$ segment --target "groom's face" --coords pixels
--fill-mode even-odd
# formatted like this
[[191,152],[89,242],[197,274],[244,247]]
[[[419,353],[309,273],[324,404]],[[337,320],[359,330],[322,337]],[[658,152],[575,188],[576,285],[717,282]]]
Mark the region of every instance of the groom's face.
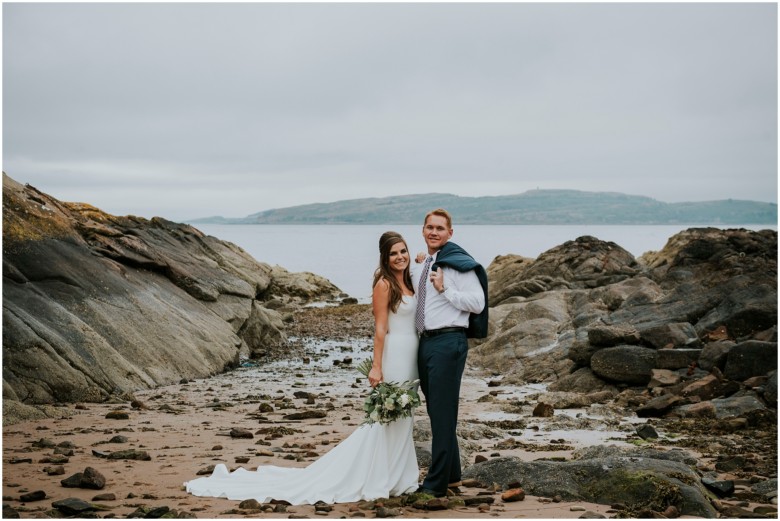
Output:
[[430,215],[425,222],[423,229],[423,236],[428,248],[428,253],[432,254],[439,250],[452,236],[453,230],[448,227],[446,218],[438,215]]

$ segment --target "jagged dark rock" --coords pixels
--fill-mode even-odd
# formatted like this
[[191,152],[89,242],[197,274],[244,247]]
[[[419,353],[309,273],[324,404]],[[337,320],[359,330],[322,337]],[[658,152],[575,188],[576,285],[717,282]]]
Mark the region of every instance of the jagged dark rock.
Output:
[[728,414],[750,414],[763,403],[755,398],[732,399],[741,390],[752,389],[772,407],[776,407],[776,378],[765,383],[741,382],[756,376],[769,376],[777,361],[777,232],[772,230],[753,231],[738,229],[690,228],[671,237],[663,249],[634,259],[613,245],[588,236],[568,242],[533,259],[510,255],[497,257],[488,269],[491,286],[489,337],[473,343],[470,355],[472,362],[501,376],[505,383],[550,382],[549,391],[573,391],[584,393],[605,390],[608,385],[661,388],[632,404],[640,416],[691,415],[718,418]]

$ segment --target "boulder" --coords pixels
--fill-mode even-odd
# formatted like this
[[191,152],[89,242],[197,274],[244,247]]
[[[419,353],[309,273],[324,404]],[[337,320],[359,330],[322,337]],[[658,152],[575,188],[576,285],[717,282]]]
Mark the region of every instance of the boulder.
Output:
[[629,346],[625,345],[607,348],[597,351],[591,359],[591,370],[598,376],[607,380],[636,385],[644,385],[648,383],[651,377],[651,370],[656,367],[657,351],[637,346]]
[[3,175],[3,397],[31,404],[105,400],[110,394],[144,389],[210,375],[237,365],[240,352],[277,345],[284,335],[273,315],[262,310],[263,301],[278,298],[299,303],[330,298],[341,292],[326,280],[311,274],[293,274],[257,261],[239,247],[206,235],[193,227],[159,218],[116,217],[84,203],[63,203],[28,185],[24,186]]
[[777,375],[777,371],[774,371],[769,378],[766,383],[764,389],[764,394],[763,396],[768,405],[775,408],[777,407],[777,392],[778,388]]
[[725,367],[727,356],[729,352],[735,344],[735,342],[727,340],[706,343],[699,355],[698,366],[707,371],[717,368],[722,371]]
[[652,369],[650,382],[648,384],[648,388],[663,387],[677,385],[682,381],[682,377],[677,373],[668,369]]
[[558,391],[585,394],[607,391],[612,392],[616,392],[616,388],[595,375],[589,367],[581,367],[572,373],[567,375],[563,376],[548,386],[548,390],[552,392]]
[[522,275],[527,266],[533,263],[533,259],[528,258],[517,255],[505,255],[501,256],[497,256],[489,265],[487,272],[489,278],[488,293],[488,302],[490,307],[497,306],[507,299],[515,296],[519,296],[523,297],[531,295],[536,292],[530,291],[523,287],[524,280]]
[[592,236],[583,236],[571,241],[568,241],[541,254],[523,273],[525,279],[548,277],[555,281],[565,281],[568,288],[594,288],[616,283],[634,276],[639,272],[636,260],[629,252],[613,242],[602,241]]
[[703,400],[709,400],[718,396],[720,388],[720,381],[715,376],[710,374],[691,383],[682,389],[681,394],[686,397],[695,396]]
[[777,368],[777,342],[746,341],[735,345],[728,353],[723,375],[732,380],[743,381],[753,376],[762,376]]
[[657,368],[670,370],[688,368],[692,363],[697,362],[701,351],[700,349],[689,349],[682,348],[678,349],[660,349],[657,351],[656,366]]
[[627,325],[608,325],[598,324],[587,329],[588,340],[591,345],[595,346],[606,347],[615,346],[623,344],[638,344],[640,339],[640,333],[633,326]]
[[686,322],[682,323],[670,323],[642,328],[638,333],[643,343],[657,349],[682,347],[695,348],[699,346],[701,342],[695,329],[692,324]]
[[746,395],[729,397],[710,400],[678,407],[673,410],[674,415],[682,417],[706,417],[722,419],[744,416],[755,411],[760,411],[767,408],[754,394],[748,394]]
[[697,473],[686,464],[667,460],[615,456],[560,462],[539,460],[528,462],[512,457],[496,458],[470,466],[463,473],[463,479],[475,479],[483,483],[496,483],[503,487],[518,482],[527,493],[535,496],[550,497],[560,496],[564,501],[586,501],[608,505],[620,503],[636,510],[644,508],[660,511],[673,504],[684,515],[714,518],[717,514],[707,498]]

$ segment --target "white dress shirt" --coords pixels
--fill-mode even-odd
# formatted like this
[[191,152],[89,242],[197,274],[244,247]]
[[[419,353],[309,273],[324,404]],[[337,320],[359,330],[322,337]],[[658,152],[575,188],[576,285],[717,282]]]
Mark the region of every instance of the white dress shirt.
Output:
[[[424,276],[426,281],[425,312],[425,330],[431,330],[449,327],[468,327],[470,313],[480,313],[484,307],[485,303],[484,292],[477,276],[473,270],[466,272],[460,272],[451,268],[441,266],[437,269],[442,270],[445,290],[440,294],[430,281],[429,273],[422,274],[424,264],[412,263],[412,278],[416,292],[419,286],[420,278]],[[436,261],[438,251],[433,256],[432,266]]]

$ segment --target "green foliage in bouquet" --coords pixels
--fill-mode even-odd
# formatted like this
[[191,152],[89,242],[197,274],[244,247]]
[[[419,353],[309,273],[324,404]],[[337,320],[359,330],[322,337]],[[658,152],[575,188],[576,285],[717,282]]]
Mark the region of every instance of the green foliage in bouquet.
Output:
[[[363,406],[366,416],[363,423],[371,424],[375,423],[386,424],[402,418],[412,416],[414,407],[420,406],[420,398],[415,387],[420,380],[400,382],[382,382],[373,388],[365,400]],[[373,363],[373,358],[368,358],[357,366],[357,370],[367,378]]]

